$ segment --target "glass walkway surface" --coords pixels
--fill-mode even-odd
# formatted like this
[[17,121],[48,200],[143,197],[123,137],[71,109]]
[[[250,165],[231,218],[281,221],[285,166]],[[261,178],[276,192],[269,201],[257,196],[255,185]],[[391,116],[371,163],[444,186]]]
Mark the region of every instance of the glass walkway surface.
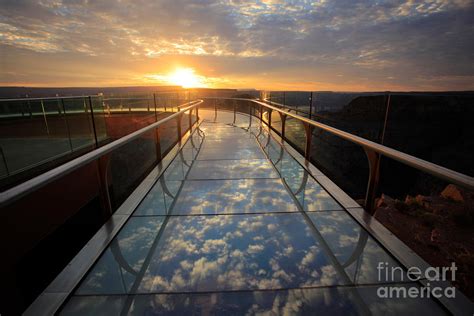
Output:
[[216,314],[245,315],[263,314],[268,315],[361,314],[395,314],[423,312],[427,314],[443,314],[447,312],[433,299],[381,298],[377,297],[377,289],[388,283],[403,287],[420,286],[408,280],[404,272],[398,273],[398,278],[389,281],[379,277],[376,267],[380,261],[391,267],[400,267],[398,261],[355,220],[276,139],[258,125],[249,124],[249,116],[238,115],[235,121],[232,113],[219,112],[218,120],[214,121],[214,111],[200,110],[200,116],[205,119],[190,137],[162,175],[156,181],[119,232],[90,269],[60,310],[59,315],[212,315]]

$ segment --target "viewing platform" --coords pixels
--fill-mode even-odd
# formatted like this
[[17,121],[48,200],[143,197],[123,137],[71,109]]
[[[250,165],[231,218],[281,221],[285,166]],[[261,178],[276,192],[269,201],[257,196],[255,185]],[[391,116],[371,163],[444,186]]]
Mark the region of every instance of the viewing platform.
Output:
[[[363,207],[344,192],[284,139],[286,115],[280,123],[281,134],[271,129],[271,112],[258,102],[255,107],[248,106],[249,100],[236,99],[220,109],[195,101],[164,119],[100,147],[2,194],[2,205],[12,205],[44,186],[91,163],[99,163],[98,175],[106,177],[99,184],[102,204],[111,207],[107,221],[74,258],[26,311],[26,315],[168,315],[220,314],[239,315],[272,313],[305,315],[320,314],[399,314],[423,312],[432,315],[452,313],[459,314],[471,308],[471,303],[460,293],[455,299],[380,297],[379,289],[384,287],[415,288],[426,286],[428,279],[412,281],[406,273],[409,266],[428,268],[428,264],[378,222]],[[113,172],[123,172],[129,168],[142,168],[144,176],[120,204],[111,199],[118,189],[109,183],[110,174],[104,173],[114,151],[134,143],[131,149],[146,155],[145,147],[164,153],[148,172],[135,157]],[[162,124],[177,121],[175,130],[179,136],[175,143],[167,141],[169,149],[164,149],[165,140],[157,134],[150,137]],[[353,140],[379,153],[396,155],[395,151],[365,143],[353,135]],[[469,184],[469,179],[454,173],[445,176]],[[384,263],[384,271],[396,271],[390,278],[380,271],[380,263]],[[413,157],[412,165],[422,164]],[[426,162],[425,170],[435,168]],[[371,187],[369,182],[367,195],[369,200]]]

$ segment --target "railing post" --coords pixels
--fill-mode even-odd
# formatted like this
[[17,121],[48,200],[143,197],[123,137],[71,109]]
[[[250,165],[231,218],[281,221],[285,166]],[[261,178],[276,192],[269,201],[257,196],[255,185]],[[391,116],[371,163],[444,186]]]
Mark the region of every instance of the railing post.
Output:
[[70,151],[73,152],[73,148],[71,136],[70,130],[66,113],[66,107],[65,109],[64,99],[61,99],[61,101],[63,112],[65,122],[67,131],[70,148]]
[[92,103],[92,99],[90,95],[88,98],[89,103],[89,107],[91,115],[92,124],[94,136],[95,142],[95,148],[98,148],[99,146],[98,141],[96,128],[94,114]]
[[161,151],[161,141],[160,137],[159,128],[156,128],[155,130],[156,144],[155,149],[156,147],[157,161],[158,162],[160,162],[162,160]]
[[181,124],[182,118],[182,113],[177,116],[177,127],[178,139],[178,143],[181,144],[182,132],[182,128]]
[[[57,103],[58,111],[58,115],[61,115],[61,106],[59,100],[59,98]],[[61,101],[63,100],[62,98]]]
[[366,194],[365,201],[365,205],[366,211],[373,215],[375,211],[375,200],[377,192],[379,180],[380,160],[380,154],[372,150],[368,149],[364,147],[364,150],[367,156],[369,164],[369,176]]
[[96,160],[97,164],[97,170],[99,186],[99,197],[105,211],[104,218],[106,219],[113,214],[113,210],[111,201],[110,196],[108,180],[108,171],[110,160],[110,153],[101,157]]
[[236,100],[232,100],[233,106],[233,123],[235,126],[236,118]]
[[11,175],[10,174],[6,158],[2,147],[0,145],[0,153],[2,157],[2,160],[4,164],[6,173],[7,173],[7,176]]
[[189,131],[192,131],[192,110],[194,109],[190,109],[189,112],[188,117],[189,127]]
[[303,123],[304,125],[306,139],[305,144],[305,159],[310,161],[311,149],[312,133],[315,127],[306,123]]
[[214,105],[215,115],[217,118],[217,99],[214,99]]
[[47,133],[49,135],[50,133],[48,124],[46,115],[44,105],[43,100],[40,101],[43,114],[45,124]]
[[249,108],[249,128],[251,127],[252,123],[252,106],[251,102],[249,102],[247,101]]
[[[155,128],[156,146],[157,162],[161,161],[161,146],[160,141],[159,128]],[[154,106],[155,112],[155,120],[156,122],[158,121],[157,110],[156,95],[157,94],[153,93]]]
[[27,101],[28,109],[30,118],[32,118],[32,112],[31,105],[29,101]]
[[155,114],[155,121],[158,121],[157,116],[157,106],[156,99],[156,95],[157,94],[153,93],[154,108]]
[[260,117],[260,121],[263,122],[263,107],[264,106],[260,105],[260,115],[259,115]]
[[280,116],[282,127],[281,131],[281,135],[282,139],[285,139],[285,131],[286,121],[287,115],[280,112],[278,112]]
[[[176,95],[176,106],[178,110],[179,102],[180,102],[179,99],[179,92],[177,92]],[[179,112],[179,110],[176,111]]]
[[272,115],[272,111],[270,108],[268,111],[268,125],[270,131],[271,129],[271,125]]
[[384,142],[388,117],[390,109],[391,94],[389,93],[387,98],[386,107],[386,111],[385,115],[383,128],[382,131],[380,138],[380,144],[384,145]]

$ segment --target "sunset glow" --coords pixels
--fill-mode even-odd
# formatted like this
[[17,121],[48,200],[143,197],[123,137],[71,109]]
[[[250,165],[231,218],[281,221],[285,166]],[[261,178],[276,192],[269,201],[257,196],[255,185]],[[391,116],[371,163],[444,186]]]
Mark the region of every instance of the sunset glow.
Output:
[[[7,1],[0,9],[0,53],[2,57],[0,68],[0,85],[39,86],[83,86],[178,85],[185,87],[275,89],[282,90],[382,91],[419,90],[469,90],[474,88],[472,25],[474,6],[471,0],[442,0],[423,3],[418,1],[396,2],[378,5],[373,1],[257,1],[253,2],[215,1],[190,1],[183,7],[183,3],[171,0],[156,1],[104,0],[99,2],[65,1]],[[124,19],[124,9],[133,13]]]
[[172,73],[168,76],[168,80],[170,84],[182,86],[184,88],[206,87],[206,85],[203,81],[202,78],[196,75],[194,69],[190,68],[179,68]]

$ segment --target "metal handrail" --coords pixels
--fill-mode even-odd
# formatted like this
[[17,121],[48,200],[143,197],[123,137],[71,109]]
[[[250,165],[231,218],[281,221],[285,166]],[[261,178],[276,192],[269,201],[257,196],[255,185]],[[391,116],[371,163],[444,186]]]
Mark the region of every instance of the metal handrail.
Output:
[[297,113],[299,112],[305,114],[309,116],[310,114],[313,115],[315,115],[308,112],[291,107],[289,105],[285,105],[274,101],[272,101],[267,98],[266,98],[262,100],[271,104],[271,105],[275,105],[279,106],[283,109],[285,109],[289,111],[294,111]]
[[173,119],[181,117],[186,111],[194,109],[204,101],[201,100],[196,100],[184,104],[183,106],[190,105],[171,115],[159,121],[152,124],[105,145],[57,167],[46,172],[38,176],[0,193],[0,207],[2,207],[17,200],[22,197],[71,172],[128,143],[136,139],[145,133],[156,128]]
[[99,95],[84,95],[82,96],[65,96],[49,97],[45,97],[25,98],[14,98],[4,99],[0,98],[0,102],[7,102],[26,101],[32,101],[51,100],[68,99],[87,98],[90,96],[93,97],[99,97]]
[[[305,158],[309,161],[309,156],[311,144],[311,132],[314,127],[321,129],[357,145],[362,146],[368,157],[370,170],[368,187],[366,197],[366,208],[372,211],[378,182],[380,157],[385,156],[409,166],[471,190],[474,190],[474,178],[399,151],[335,128],[325,124],[297,115],[260,101],[254,99],[238,98],[214,97],[206,97],[202,99],[216,99],[252,102],[268,109],[272,111],[276,111],[285,118],[289,116],[302,122],[305,127],[306,137]],[[84,155],[12,188],[0,193],[0,206],[7,204],[37,189],[67,173],[71,172],[95,159],[137,138],[148,131],[157,127],[181,115],[185,112],[198,106],[204,101],[201,100],[185,103],[191,105],[161,120]],[[284,139],[284,127],[282,127],[282,135]],[[284,118],[281,123],[284,125],[286,120]],[[271,128],[271,120],[268,123]]]
[[[450,182],[470,190],[474,190],[474,178],[469,176],[399,151],[363,138],[338,129],[330,126],[304,117],[254,99],[208,97],[202,99],[225,99],[252,102],[268,109],[272,111],[276,111],[285,118],[288,116],[296,119],[302,122],[305,127],[306,133],[306,139],[305,158],[309,161],[309,151],[311,144],[311,132],[314,127],[321,129],[357,145],[361,146],[366,152],[370,168],[369,181],[366,196],[366,210],[373,211],[376,189],[378,184],[380,157],[385,156],[409,166]],[[282,125],[282,138],[284,138],[284,128]],[[282,119],[283,126],[286,119]],[[271,120],[269,120],[269,125],[271,128]]]
[[[29,101],[53,100],[64,99],[73,99],[93,97],[101,97],[105,100],[116,100],[120,99],[124,100],[131,99],[138,99],[142,100],[149,99],[151,100],[151,98],[141,97],[134,98],[133,96],[118,97],[101,95],[97,94],[93,95],[87,94],[88,95],[72,96],[65,96],[43,97],[37,97],[29,98],[31,97],[11,98],[0,98],[0,102],[6,102]],[[150,95],[154,94],[159,95],[166,94],[187,93],[189,90],[185,90],[181,91],[168,91],[156,92],[150,93]]]
[[343,131],[316,121],[311,120],[293,113],[287,112],[259,101],[254,100],[255,103],[261,104],[268,108],[285,114],[315,127],[322,129],[351,142],[372,150],[382,155],[393,159],[422,171],[426,172],[472,190],[474,187],[474,178],[447,168],[435,164],[391,148]]

